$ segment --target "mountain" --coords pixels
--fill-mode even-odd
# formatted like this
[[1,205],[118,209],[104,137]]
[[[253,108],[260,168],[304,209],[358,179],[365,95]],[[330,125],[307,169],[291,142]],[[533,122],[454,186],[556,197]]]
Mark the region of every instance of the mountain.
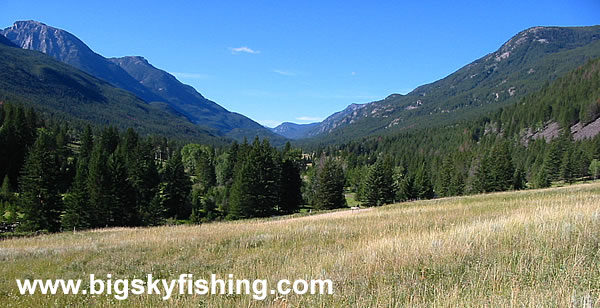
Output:
[[220,131],[227,133],[236,130],[246,130],[260,134],[264,127],[242,115],[236,113],[230,112],[219,105],[205,98],[192,87],[180,82],[172,75],[151,65],[147,60],[142,57],[136,56],[107,59],[120,67],[153,93],[185,113],[192,122],[216,128]]
[[17,45],[25,49],[36,50],[44,53],[62,62],[73,66],[79,69],[103,80],[107,81],[115,86],[133,93],[147,102],[158,101],[161,99],[152,93],[117,65],[109,61],[100,55],[92,51],[88,46],[75,36],[66,31],[51,27],[36,21],[17,21],[10,27],[0,31],[0,33]]
[[209,143],[222,143],[227,141],[218,136],[218,132],[213,129],[193,124],[184,117],[174,112],[167,112],[162,108],[147,103],[138,97],[76,68],[58,61],[48,55],[35,51],[22,49],[0,37],[0,103],[13,102],[33,107],[56,118],[70,119],[76,126],[88,123],[98,126],[111,125],[123,128],[132,127],[144,134],[155,134]]
[[191,87],[180,82],[173,76],[151,65],[144,59],[140,57],[128,57],[108,59],[96,53],[74,35],[64,30],[48,26],[40,22],[31,21],[17,21],[12,26],[0,31],[0,33],[22,48],[40,51],[60,61],[73,66],[124,90],[129,91],[145,101],[164,108],[168,112],[176,113],[184,116],[191,122],[217,129],[218,133],[237,139],[245,137],[253,138],[254,136],[269,137],[277,142],[284,140],[259,124],[242,115],[232,112],[205,98]]
[[298,124],[289,122],[284,122],[276,127],[271,129],[271,131],[286,138],[291,139],[298,139],[303,138],[311,133],[319,124],[319,123],[302,124]]
[[316,136],[315,142],[332,143],[372,135],[392,134],[409,129],[453,123],[462,119],[468,119],[500,108],[516,102],[525,96],[538,90],[545,84],[580,66],[590,59],[600,57],[600,25],[589,27],[534,27],[519,33],[504,44],[497,50],[465,66],[454,73],[436,82],[421,86],[406,95],[393,94],[382,100],[362,105],[351,105],[347,109],[328,118],[302,137]]
[[0,44],[3,45],[11,47],[18,47],[8,39],[2,35],[0,33]]

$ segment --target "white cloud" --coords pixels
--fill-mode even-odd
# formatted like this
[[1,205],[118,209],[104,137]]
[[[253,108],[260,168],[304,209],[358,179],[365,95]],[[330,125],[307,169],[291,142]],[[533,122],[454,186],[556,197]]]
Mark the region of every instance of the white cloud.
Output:
[[352,77],[353,76],[357,75],[357,73],[353,71],[354,72],[351,72]]
[[242,53],[244,53],[257,54],[261,52],[257,50],[254,50],[246,46],[241,46],[243,47],[231,48],[230,49],[233,54]]
[[206,79],[210,77],[209,75],[200,73],[196,73],[176,72],[171,72],[171,74],[178,78],[187,79]]
[[278,75],[289,76],[295,76],[297,75],[293,72],[282,70],[276,69],[271,70],[275,73],[280,74]]
[[301,117],[297,117],[296,120],[300,121],[309,122],[319,122],[323,120],[323,119],[324,118],[320,117],[302,116]]

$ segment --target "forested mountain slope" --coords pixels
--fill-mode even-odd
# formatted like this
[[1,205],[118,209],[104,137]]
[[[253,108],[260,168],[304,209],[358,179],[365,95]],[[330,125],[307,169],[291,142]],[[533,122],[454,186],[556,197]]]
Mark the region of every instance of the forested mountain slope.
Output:
[[516,102],[527,95],[539,90],[544,84],[561,76],[591,59],[600,57],[600,25],[591,27],[534,27],[521,32],[512,38],[497,50],[467,65],[456,72],[436,82],[419,87],[406,95],[392,94],[383,100],[361,105],[353,105],[348,109],[325,120],[305,137],[319,135],[313,142],[336,143],[358,137],[396,133],[409,129],[454,123],[459,120],[471,118]]

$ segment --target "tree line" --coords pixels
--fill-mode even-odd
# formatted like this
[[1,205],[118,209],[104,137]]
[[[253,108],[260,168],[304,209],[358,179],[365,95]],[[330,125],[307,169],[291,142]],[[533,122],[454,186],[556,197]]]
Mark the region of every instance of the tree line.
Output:
[[70,128],[68,122],[43,119],[32,109],[25,110],[22,106],[3,103],[0,109],[0,146],[2,158],[0,165],[0,177],[3,181],[0,197],[0,222],[18,225],[20,231],[58,231],[120,226],[152,226],[171,221],[196,223],[220,219],[236,219],[269,216],[297,212],[303,202],[301,189],[302,181],[300,175],[303,164],[300,150],[291,148],[289,144],[281,150],[272,147],[267,140],[256,139],[252,142],[234,143],[228,147],[217,147],[195,144],[181,144],[159,137],[142,137],[133,129],[122,132],[113,127],[107,127],[95,132],[88,125],[82,132]]

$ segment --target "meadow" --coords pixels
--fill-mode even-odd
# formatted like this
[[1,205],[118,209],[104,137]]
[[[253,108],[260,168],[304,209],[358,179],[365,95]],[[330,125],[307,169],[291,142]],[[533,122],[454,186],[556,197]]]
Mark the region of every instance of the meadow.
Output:
[[[116,306],[121,307],[375,307],[575,307],[600,303],[600,182],[565,187],[449,198],[397,204],[359,211],[342,211],[310,216],[211,223],[194,226],[168,226],[148,228],[118,228],[54,234],[0,241],[0,307],[32,307],[55,306],[65,307]],[[305,295],[269,296],[263,301],[253,299],[250,295],[212,296],[176,295],[166,302],[156,295],[131,295],[127,300],[119,301],[112,295],[19,295],[15,279],[86,279],[90,273],[102,278],[110,273],[116,278],[144,278],[148,273],[157,278],[177,279],[181,273],[190,273],[197,277],[232,274],[237,278],[278,280],[283,279],[331,279],[334,283],[334,295]]]

